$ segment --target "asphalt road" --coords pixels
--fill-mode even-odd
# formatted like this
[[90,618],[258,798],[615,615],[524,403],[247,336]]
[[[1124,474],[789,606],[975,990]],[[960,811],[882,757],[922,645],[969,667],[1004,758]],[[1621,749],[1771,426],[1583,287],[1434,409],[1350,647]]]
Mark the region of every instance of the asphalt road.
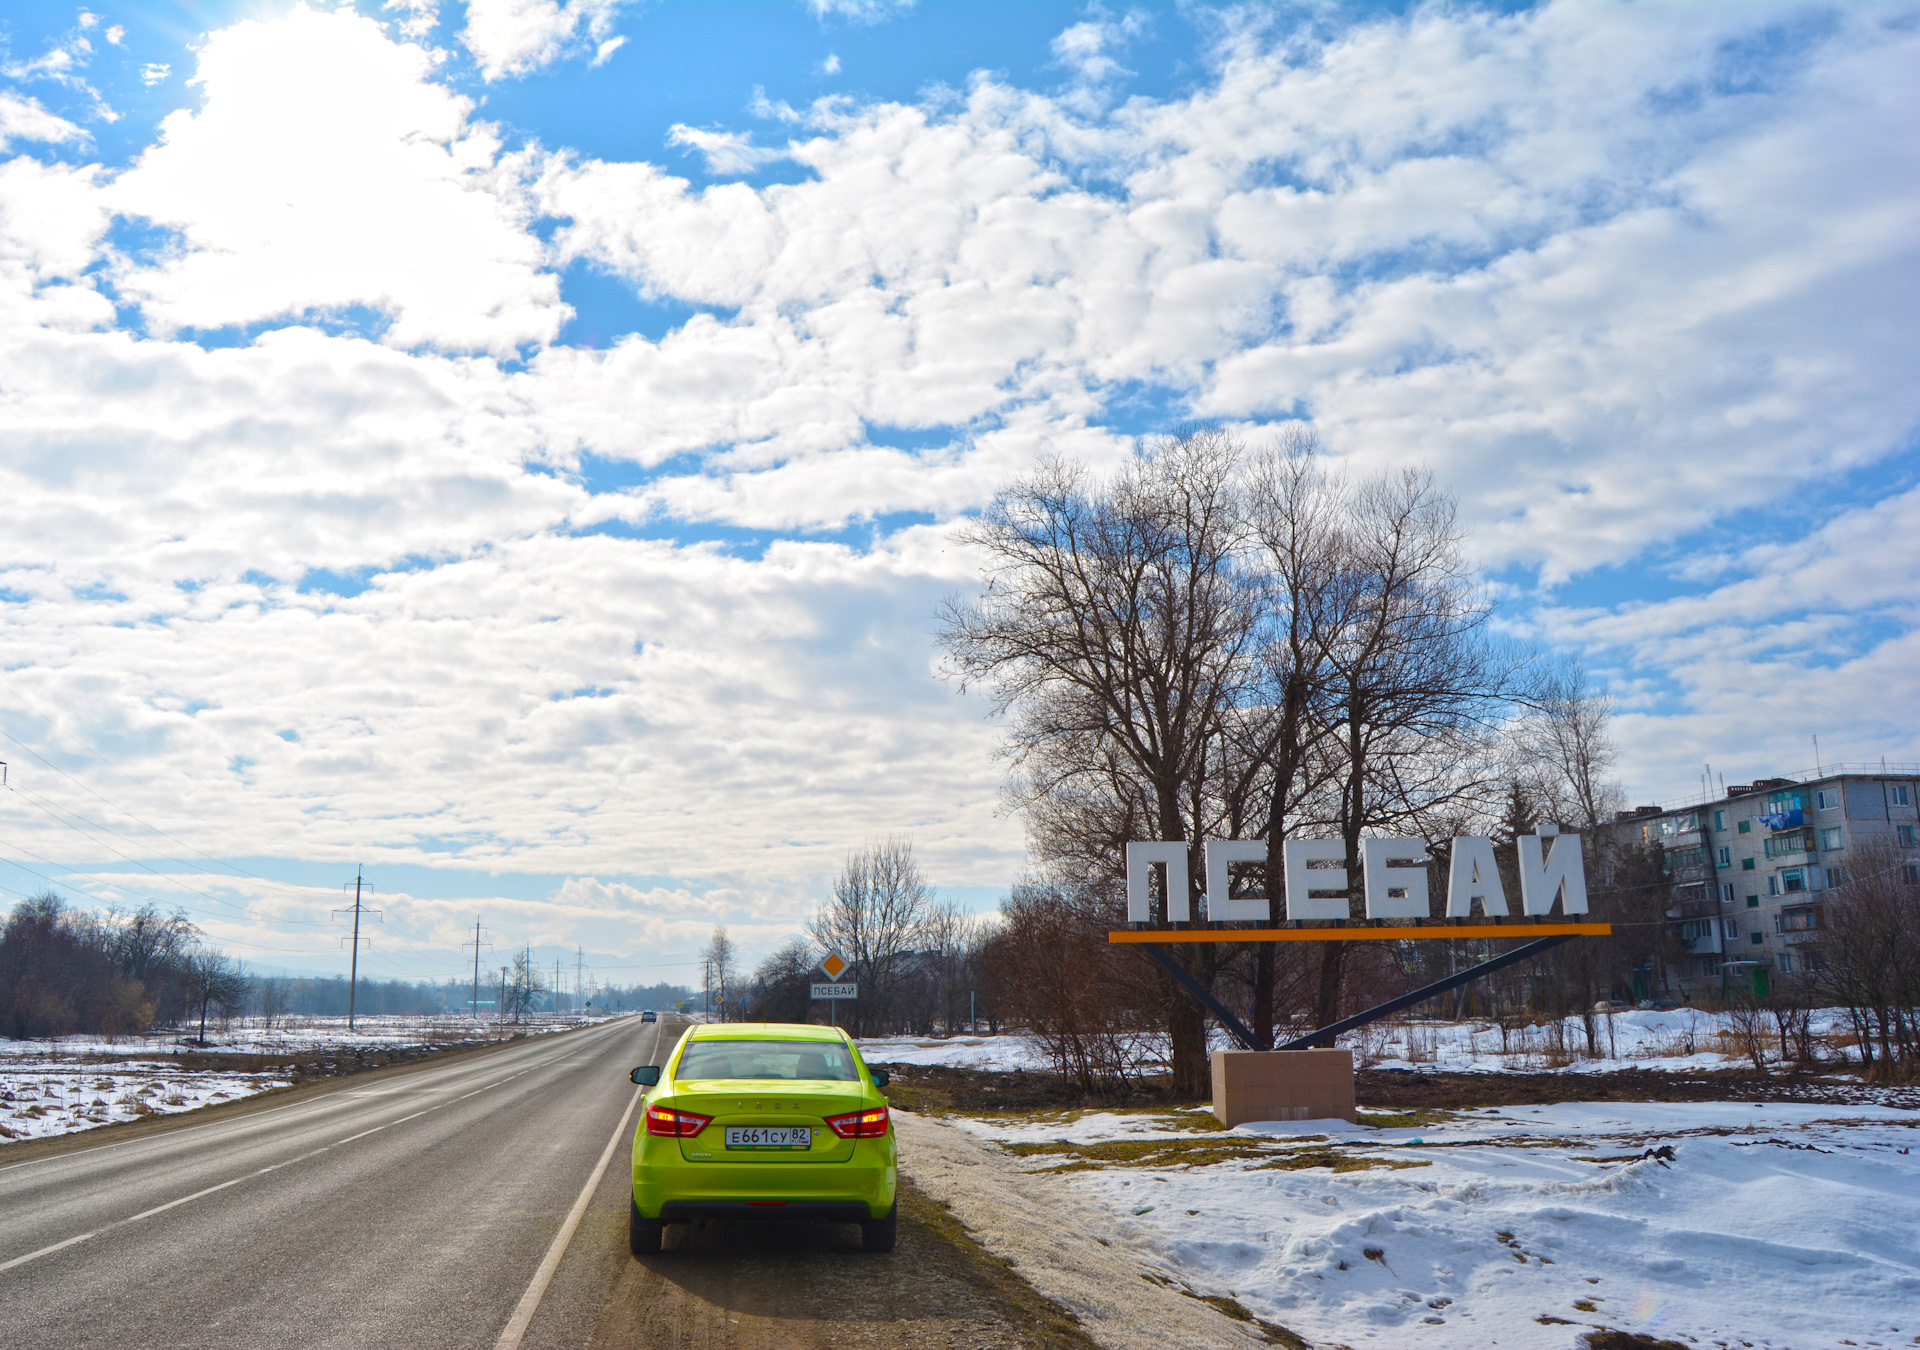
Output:
[[628,1160],[636,1092],[625,1075],[636,1064],[663,1062],[684,1023],[623,1021],[418,1068],[357,1077],[324,1094],[124,1141],[8,1164],[0,1150],[0,1343],[78,1347],[549,1347],[962,1346],[1018,1347],[1066,1345],[1078,1339],[917,1200],[907,1207],[899,1251],[883,1256],[859,1252],[857,1227],[670,1230],[669,1251],[640,1263],[627,1253]]

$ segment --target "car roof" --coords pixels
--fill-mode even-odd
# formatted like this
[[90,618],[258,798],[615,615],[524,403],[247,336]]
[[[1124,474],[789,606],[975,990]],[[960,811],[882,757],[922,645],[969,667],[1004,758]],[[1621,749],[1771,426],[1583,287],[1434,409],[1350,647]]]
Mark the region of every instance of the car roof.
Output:
[[806,1024],[769,1023],[753,1024],[695,1024],[690,1031],[691,1038],[703,1040],[776,1040],[842,1042],[846,1039],[844,1033],[835,1028]]

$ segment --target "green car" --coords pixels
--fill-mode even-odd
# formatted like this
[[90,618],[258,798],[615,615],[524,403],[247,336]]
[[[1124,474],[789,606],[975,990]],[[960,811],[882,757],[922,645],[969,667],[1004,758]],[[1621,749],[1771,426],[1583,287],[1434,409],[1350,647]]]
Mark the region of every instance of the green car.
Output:
[[631,1081],[648,1088],[632,1150],[633,1192],[630,1239],[636,1257],[660,1253],[665,1224],[708,1220],[858,1222],[866,1251],[892,1251],[897,1237],[896,1144],[883,1088],[888,1074],[867,1069],[844,1031],[796,1024],[695,1025],[685,1033],[665,1065],[633,1069]]

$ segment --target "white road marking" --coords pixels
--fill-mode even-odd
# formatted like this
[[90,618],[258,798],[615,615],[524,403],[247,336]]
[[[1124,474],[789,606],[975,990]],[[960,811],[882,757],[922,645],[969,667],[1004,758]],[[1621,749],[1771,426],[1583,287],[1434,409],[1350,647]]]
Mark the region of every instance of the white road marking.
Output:
[[637,1088],[592,1174],[583,1188],[506,1326],[495,1344],[495,1350],[517,1350],[553,1276],[611,1160],[624,1137],[635,1107],[644,1095],[645,1088]]
[[[533,1065],[459,1097],[388,1123],[324,1145],[278,1163],[272,1164],[122,1219],[114,1221],[96,1230],[75,1236],[12,1259],[0,1264],[0,1273],[26,1264],[97,1236],[159,1214],[189,1202],[229,1188],[243,1181],[268,1174],[368,1136],[436,1111],[507,1083],[543,1065]],[[581,1201],[570,1214],[559,1241],[562,1253],[584,1207],[584,1194]],[[611,1143],[594,1176],[595,1184],[603,1174],[613,1150]],[[535,1276],[543,1293],[546,1281],[551,1278],[551,1271],[543,1265],[544,1277]],[[622,1121],[622,1129],[633,1111],[631,1102]],[[107,1145],[97,1149],[82,1150],[81,1152],[95,1152],[122,1145]],[[550,1252],[552,1263],[557,1266],[558,1255]],[[620,1136],[618,1130],[613,1141],[617,1143]],[[638,1100],[641,1093],[636,1091],[634,1101]],[[49,1158],[35,1161],[52,1161],[56,1158]],[[538,1299],[537,1294],[533,1300],[537,1307]],[[25,1167],[31,1163],[14,1164]],[[69,1154],[55,1157],[77,1156]],[[125,1141],[129,1143],[148,1141]]]
[[78,1235],[0,1264],[0,1272],[22,1265],[70,1246],[86,1241],[96,1234],[91,1232]]

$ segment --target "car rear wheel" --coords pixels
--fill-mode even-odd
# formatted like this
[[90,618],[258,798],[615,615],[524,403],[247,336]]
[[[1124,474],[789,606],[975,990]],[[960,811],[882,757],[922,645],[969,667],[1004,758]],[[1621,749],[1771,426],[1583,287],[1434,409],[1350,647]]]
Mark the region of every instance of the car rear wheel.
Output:
[[635,1201],[632,1205],[630,1220],[630,1249],[635,1258],[661,1254],[665,1225],[662,1220],[644,1218]]
[[870,1252],[890,1252],[895,1249],[897,1237],[898,1206],[897,1201],[883,1219],[863,1221],[861,1225],[863,1250]]

